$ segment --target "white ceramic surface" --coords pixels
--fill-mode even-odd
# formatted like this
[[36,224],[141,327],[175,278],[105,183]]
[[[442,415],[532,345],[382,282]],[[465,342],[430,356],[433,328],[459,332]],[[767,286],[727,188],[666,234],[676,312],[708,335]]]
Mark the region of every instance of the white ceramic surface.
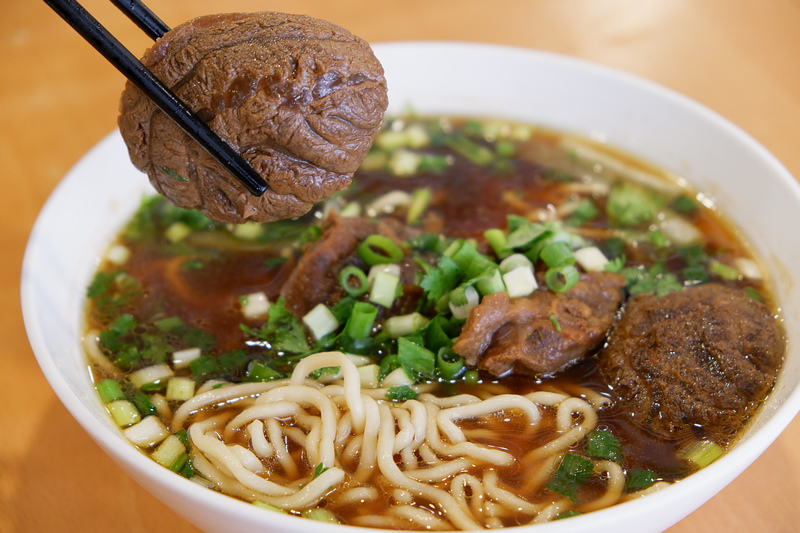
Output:
[[[585,135],[636,155],[684,178],[711,197],[755,245],[772,275],[789,337],[789,351],[775,390],[745,436],[731,452],[707,468],[658,493],[602,511],[534,528],[537,533],[556,531],[660,531],[689,514],[739,474],[776,438],[800,409],[800,350],[798,346],[800,330],[800,245],[797,232],[787,228],[800,227],[800,187],[779,162],[749,136],[718,115],[673,92],[637,78],[574,59],[527,50],[474,44],[420,42],[377,44],[375,50],[386,70],[392,111],[398,112],[410,105],[416,112],[501,117],[524,121]],[[138,205],[143,194],[151,190],[144,176],[133,168],[118,133],[111,134],[86,155],[62,181],[44,207],[31,234],[22,269],[22,306],[27,332],[41,368],[59,398],[95,441],[140,483],[193,524],[209,532],[256,531],[299,532],[310,527],[307,521],[259,509],[203,488],[160,467],[130,446],[108,417],[93,390],[79,342],[84,293],[104,247]],[[343,533],[343,526],[314,523],[314,530]]]

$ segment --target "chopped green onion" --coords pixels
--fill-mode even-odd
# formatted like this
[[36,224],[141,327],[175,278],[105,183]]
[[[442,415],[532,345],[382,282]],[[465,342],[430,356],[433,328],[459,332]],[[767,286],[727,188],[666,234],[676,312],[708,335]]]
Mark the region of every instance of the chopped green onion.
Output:
[[550,316],[550,320],[554,328],[558,333],[562,333],[562,329],[560,324],[556,315],[551,313]]
[[341,524],[340,520],[330,511],[326,509],[316,508],[304,511],[301,516],[304,518],[321,522],[324,522],[336,524]]
[[391,308],[397,295],[398,288],[400,283],[400,277],[383,271],[379,271],[375,275],[370,292],[369,301],[387,308]]
[[715,259],[709,262],[708,267],[709,272],[716,275],[726,281],[734,281],[738,279],[740,275],[739,271],[732,267]]
[[508,292],[509,298],[519,298],[527,296],[533,293],[538,287],[533,270],[529,267],[521,265],[506,273],[502,277],[503,282]]
[[704,468],[713,462],[723,454],[724,450],[717,444],[709,440],[702,440],[693,442],[685,446],[678,451],[678,455],[700,468]]
[[411,201],[407,211],[406,220],[407,224],[412,225],[416,224],[430,203],[433,194],[429,188],[418,188],[413,191],[411,197]]
[[124,395],[118,382],[113,379],[104,379],[97,384],[96,388],[104,404],[110,403],[115,400],[124,399]]
[[188,237],[192,232],[191,227],[182,222],[174,222],[164,231],[164,236],[170,243],[176,243]]
[[154,446],[165,439],[170,434],[163,421],[157,416],[150,415],[144,418],[138,423],[123,430],[123,435],[136,445],[144,448],[148,448]]
[[378,313],[378,308],[371,304],[359,301],[354,304],[351,314],[344,328],[344,333],[351,338],[356,339],[363,339],[369,337],[372,331],[375,319]]
[[522,266],[532,269],[534,264],[523,254],[515,253],[504,258],[499,265],[500,271],[505,274]]
[[446,139],[445,143],[453,150],[473,163],[480,166],[486,166],[494,160],[494,154],[488,147],[476,143],[464,136],[451,136]]
[[412,334],[424,327],[428,324],[429,320],[418,312],[415,312],[410,314],[393,316],[387,319],[384,323],[383,328],[390,337],[397,338]]
[[[386,375],[381,381],[381,386],[389,389],[401,386],[409,386],[414,384],[414,380],[411,378],[403,367],[397,367]],[[384,358],[385,362],[388,358]]]
[[315,339],[318,340],[327,335],[335,331],[339,326],[339,322],[327,306],[323,303],[319,303],[307,313],[303,316],[302,320],[311,332]]
[[577,269],[572,265],[565,265],[560,267],[556,267],[548,269],[545,275],[545,280],[548,288],[557,293],[562,293],[573,287],[579,280],[579,274]]
[[193,347],[173,352],[172,359],[173,368],[178,369],[188,368],[191,362],[201,356],[201,349],[198,347]]
[[424,379],[433,379],[435,372],[435,354],[426,348],[412,341],[405,337],[398,338],[398,358],[403,368],[412,376]]
[[422,157],[419,153],[406,149],[402,148],[394,151],[390,156],[387,162],[387,169],[394,175],[399,177],[404,176],[410,176],[415,174],[419,168],[422,162]]
[[267,503],[256,500],[252,502],[252,505],[264,509],[285,514],[287,514],[285,510]]
[[171,469],[181,462],[186,454],[186,447],[179,437],[174,434],[169,436],[164,440],[161,443],[151,455],[151,458],[164,467]]
[[173,376],[173,371],[167,364],[162,363],[142,368],[133,372],[128,377],[131,382],[139,389],[148,388],[148,386],[157,386],[162,385],[168,379]]
[[472,286],[464,288],[458,288],[450,293],[449,308],[454,318],[460,319],[464,319],[468,317],[471,310],[479,304],[480,300],[480,296],[476,288]]
[[369,365],[358,366],[357,368],[362,388],[376,388],[379,384],[380,367],[376,364],[367,364]]
[[396,243],[389,238],[385,236],[377,234],[372,234],[365,239],[357,248],[358,255],[370,266],[385,263],[395,263],[403,258],[403,251]]
[[195,381],[193,378],[183,377],[171,377],[167,383],[167,387],[165,395],[166,399],[172,401],[186,401],[190,399],[194,396],[195,386]]
[[507,246],[506,234],[500,229],[494,228],[485,231],[484,236],[498,258],[503,259],[512,253],[510,249]]
[[124,399],[110,401],[106,406],[118,426],[123,427],[130,426],[139,422],[141,418],[140,414],[133,403]]
[[693,199],[683,194],[681,194],[672,200],[670,207],[677,212],[683,215],[687,215],[691,213],[697,209],[697,205]]
[[546,245],[540,252],[540,257],[548,267],[559,267],[567,265],[573,265],[575,262],[575,258],[572,250],[568,243],[563,241],[553,241]]
[[256,319],[264,317],[269,312],[270,303],[265,293],[260,291],[248,294],[242,297],[241,304],[242,314],[249,319]]
[[481,295],[484,296],[506,290],[506,286],[500,271],[498,267],[492,267],[486,272],[476,281],[475,286]]
[[574,251],[574,257],[576,262],[587,272],[603,272],[609,261],[600,249],[595,246],[587,246]]
[[260,223],[252,221],[248,221],[241,224],[236,224],[233,229],[232,234],[236,237],[243,240],[254,241],[258,239],[264,232],[264,228]]
[[358,267],[354,265],[348,265],[341,270],[339,276],[339,283],[349,296],[354,297],[360,296],[366,292],[368,288],[368,283],[366,274]]
[[465,363],[463,357],[457,354],[450,347],[443,347],[438,352],[436,360],[437,368],[442,379],[446,381],[453,381],[462,375],[466,370]]

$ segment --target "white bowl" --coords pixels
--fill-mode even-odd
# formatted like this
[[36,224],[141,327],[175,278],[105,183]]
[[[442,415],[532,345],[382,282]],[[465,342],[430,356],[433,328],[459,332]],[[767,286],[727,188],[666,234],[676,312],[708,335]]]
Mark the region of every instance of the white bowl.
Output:
[[[410,105],[416,112],[510,118],[581,134],[626,151],[683,177],[714,200],[766,260],[779,299],[789,339],[788,354],[773,392],[736,447],[714,464],[655,494],[586,515],[541,526],[521,526],[525,531],[660,531],[677,522],[718,492],[762,453],[800,410],[800,276],[794,266],[800,263],[800,244],[792,228],[800,227],[800,186],[778,161],[752,138],[718,115],[673,92],[637,78],[574,59],[522,49],[472,44],[420,42],[375,45],[375,51],[386,69],[392,111],[400,112]],[[301,532],[310,526],[306,520],[265,511],[206,489],[164,469],[133,448],[117,429],[94,393],[80,343],[85,290],[105,246],[139,204],[142,194],[151,190],[144,175],[133,169],[118,133],[112,133],[84,157],[61,182],[44,207],[31,234],[23,265],[21,285],[23,314],[30,341],[43,372],[62,402],[93,439],[142,485],[197,527],[209,531],[262,531]],[[314,529],[342,533],[344,526],[315,523]]]

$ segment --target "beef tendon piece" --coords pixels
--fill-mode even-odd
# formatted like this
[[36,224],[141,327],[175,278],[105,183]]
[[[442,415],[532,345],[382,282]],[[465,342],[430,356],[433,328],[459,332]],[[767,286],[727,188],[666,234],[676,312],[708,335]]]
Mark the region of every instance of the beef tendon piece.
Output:
[[620,408],[630,416],[635,424],[664,439],[677,439],[691,431],[722,444],[728,442],[773,384],[785,349],[783,329],[768,308],[741,290],[711,283],[688,288],[659,297],[641,294],[630,300],[623,315],[612,331],[607,348],[600,355],[600,372],[615,396]]
[[453,348],[468,364],[487,371],[496,376],[501,376],[511,372],[536,376],[550,375],[572,364],[598,348],[604,339],[622,302],[624,281],[621,275],[608,273],[584,274],[575,286],[561,294],[539,289],[526,298],[510,299],[506,291],[485,296],[479,305],[470,312],[462,331]]
[[268,182],[269,190],[260,197],[254,196],[133,85],[128,83],[121,97],[119,127],[134,166],[147,173],[156,190],[183,208],[199,209],[217,222],[240,223],[249,220],[263,222],[299,216],[308,211],[312,205],[345,188],[367,153],[383,121],[388,99],[383,69],[366,42],[334,24],[305,16],[267,12],[203,16],[183,24],[164,35],[145,53],[142,62],[250,164]]

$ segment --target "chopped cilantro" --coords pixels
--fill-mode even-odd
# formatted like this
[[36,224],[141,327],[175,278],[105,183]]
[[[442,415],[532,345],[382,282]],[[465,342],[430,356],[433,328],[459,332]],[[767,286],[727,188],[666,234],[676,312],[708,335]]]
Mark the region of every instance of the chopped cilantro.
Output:
[[636,469],[628,471],[625,487],[628,491],[634,491],[644,489],[652,485],[656,481],[658,480],[658,475],[653,471],[642,469]]
[[563,458],[559,466],[548,483],[546,488],[576,502],[578,501],[576,492],[578,488],[585,484],[591,475],[594,467],[593,463],[590,459],[571,453],[566,453]]
[[585,450],[587,454],[594,457],[611,460],[617,462],[621,462],[623,458],[622,453],[621,446],[618,440],[607,430],[596,430],[588,434]]

